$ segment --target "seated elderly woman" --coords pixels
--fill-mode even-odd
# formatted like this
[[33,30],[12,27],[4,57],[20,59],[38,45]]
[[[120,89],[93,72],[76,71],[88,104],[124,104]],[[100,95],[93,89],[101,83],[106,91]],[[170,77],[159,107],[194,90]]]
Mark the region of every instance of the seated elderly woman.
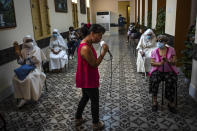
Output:
[[[32,100],[36,101],[40,98],[43,85],[46,77],[44,73],[41,70],[41,63],[46,60],[46,58],[44,54],[40,48],[37,45],[33,39],[30,35],[28,35],[24,37],[22,46],[22,50],[20,52],[20,48],[17,43],[17,42],[14,43],[17,57],[18,57],[17,62],[22,65],[22,66],[16,69],[15,70],[15,77],[14,75],[13,80],[14,94],[15,98],[21,99],[20,103],[16,106],[21,107],[28,101],[26,100]],[[27,72],[31,67],[31,71]]]
[[49,46],[51,51],[50,52],[49,58],[50,58],[49,70],[52,71],[61,71],[65,66],[65,64],[68,64],[68,57],[66,52],[66,48],[67,50],[68,48],[66,43],[60,34],[57,29],[54,29],[50,40],[50,44]]
[[152,109],[153,111],[157,111],[158,108],[157,99],[158,88],[160,83],[162,80],[165,81],[165,96],[166,98],[169,102],[168,107],[169,109],[172,113],[176,113],[175,104],[174,105],[175,90],[177,81],[177,77],[178,71],[175,65],[176,63],[176,54],[175,49],[166,45],[168,40],[168,38],[164,35],[159,35],[157,38],[157,46],[158,48],[152,51],[151,56],[151,65],[152,67],[150,73],[149,71],[150,79],[149,83],[150,89],[150,93],[152,93],[153,97],[153,104]]
[[138,50],[137,60],[136,65],[137,63],[137,72],[149,72],[151,67],[150,65],[150,61],[151,53],[156,47],[156,37],[154,33],[151,29],[147,29],[143,34],[141,37],[136,49]]

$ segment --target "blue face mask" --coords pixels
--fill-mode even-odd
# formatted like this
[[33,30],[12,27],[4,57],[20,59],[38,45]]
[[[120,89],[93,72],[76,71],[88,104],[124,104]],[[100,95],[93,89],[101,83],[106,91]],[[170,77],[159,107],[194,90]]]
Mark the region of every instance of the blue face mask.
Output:
[[53,37],[57,38],[58,34],[53,34]]
[[151,36],[147,35],[146,38],[147,40],[151,39]]
[[165,44],[164,46],[164,43],[161,42],[157,42],[157,47],[161,49],[164,48]]

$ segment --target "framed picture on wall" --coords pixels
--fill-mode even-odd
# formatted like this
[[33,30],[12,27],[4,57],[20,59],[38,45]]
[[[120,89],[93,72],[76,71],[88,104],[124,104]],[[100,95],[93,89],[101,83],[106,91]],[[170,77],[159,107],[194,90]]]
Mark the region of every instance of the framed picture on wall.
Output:
[[80,10],[81,14],[86,14],[86,0],[80,0]]
[[67,13],[68,12],[67,5],[67,0],[54,0],[55,6],[55,11],[58,12],[63,12]]
[[7,28],[16,27],[16,23],[15,14],[14,4],[13,0],[0,0],[0,29]]

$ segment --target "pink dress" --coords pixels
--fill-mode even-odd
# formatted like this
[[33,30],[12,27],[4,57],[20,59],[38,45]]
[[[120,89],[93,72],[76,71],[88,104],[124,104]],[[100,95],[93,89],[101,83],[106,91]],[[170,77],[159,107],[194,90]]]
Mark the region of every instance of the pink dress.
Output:
[[[151,59],[154,59],[156,63],[157,62],[161,62],[162,58],[162,56],[160,56],[159,52],[159,48],[158,48],[154,50],[153,50],[151,54]],[[178,71],[175,65],[170,65],[167,63],[165,63],[164,66],[164,72],[170,72],[172,71],[176,74],[178,74]],[[167,47],[166,56],[166,57],[169,61],[174,55],[175,57],[176,53],[174,49],[175,48],[169,47]],[[159,66],[152,66],[151,69],[150,73],[149,71],[149,76],[151,76],[152,72],[153,72],[157,70],[160,70],[158,71],[163,72],[163,66],[157,67]]]
[[[78,62],[76,76],[76,87],[79,88],[98,88],[99,86],[99,76],[98,67],[95,67],[97,68],[90,66],[92,65],[89,65],[87,61],[81,57],[80,52],[81,48],[85,45],[87,45],[87,43],[81,43],[80,45],[79,43],[78,54]],[[97,59],[97,55],[95,49],[91,46],[88,45],[91,49],[96,59]]]

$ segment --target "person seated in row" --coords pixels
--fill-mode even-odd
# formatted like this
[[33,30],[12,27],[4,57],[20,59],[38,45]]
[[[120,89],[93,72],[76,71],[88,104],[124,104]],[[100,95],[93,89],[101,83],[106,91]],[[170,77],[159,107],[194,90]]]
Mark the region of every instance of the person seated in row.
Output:
[[74,57],[74,53],[77,46],[78,48],[79,40],[78,42],[79,35],[74,29],[73,27],[69,27],[69,34],[68,43],[69,53],[68,51],[69,55],[69,59],[73,59]]
[[50,56],[49,54],[50,61],[49,68],[50,66],[50,71],[60,71],[64,68],[67,63],[68,65],[68,56],[66,52],[66,51],[68,48],[68,47],[62,36],[60,34],[57,29],[54,29],[52,35],[50,39],[50,46],[49,44],[50,52]]
[[174,113],[178,112],[176,111],[174,101],[175,101],[174,96],[175,98],[175,90],[177,82],[177,77],[178,71],[176,67],[176,53],[174,49],[174,48],[167,46],[167,42],[168,40],[167,36],[163,35],[159,35],[157,38],[157,47],[159,47],[152,51],[151,56],[151,71],[149,72],[150,78],[149,85],[150,93],[152,93],[153,97],[153,102],[152,109],[153,111],[157,111],[158,110],[157,97],[159,85],[161,81],[165,81],[165,96],[168,101],[169,101],[168,106],[169,110],[173,113]]
[[156,37],[154,33],[151,29],[147,29],[142,35],[136,49],[138,50],[137,59],[137,72],[149,72],[151,67],[150,62],[151,53],[156,47]]
[[[19,108],[23,106],[28,100],[32,100],[36,101],[40,98],[43,85],[46,78],[46,75],[42,72],[41,68],[42,62],[46,60],[46,57],[42,51],[37,45],[34,40],[30,35],[28,35],[23,38],[22,50],[20,50],[20,48],[17,42],[14,42],[16,55],[17,55],[17,63],[23,65],[15,70],[15,74],[12,81],[13,83],[14,90],[14,94],[15,98],[20,99],[22,99],[21,100],[17,106]],[[28,73],[25,72],[27,72],[27,68],[31,68],[31,71],[28,71]],[[19,70],[19,68],[21,69],[22,67],[26,67],[21,70]]]
[[129,42],[129,38],[132,33],[136,33],[137,31],[135,28],[135,24],[133,23],[131,23],[128,29],[127,36],[127,42]]

